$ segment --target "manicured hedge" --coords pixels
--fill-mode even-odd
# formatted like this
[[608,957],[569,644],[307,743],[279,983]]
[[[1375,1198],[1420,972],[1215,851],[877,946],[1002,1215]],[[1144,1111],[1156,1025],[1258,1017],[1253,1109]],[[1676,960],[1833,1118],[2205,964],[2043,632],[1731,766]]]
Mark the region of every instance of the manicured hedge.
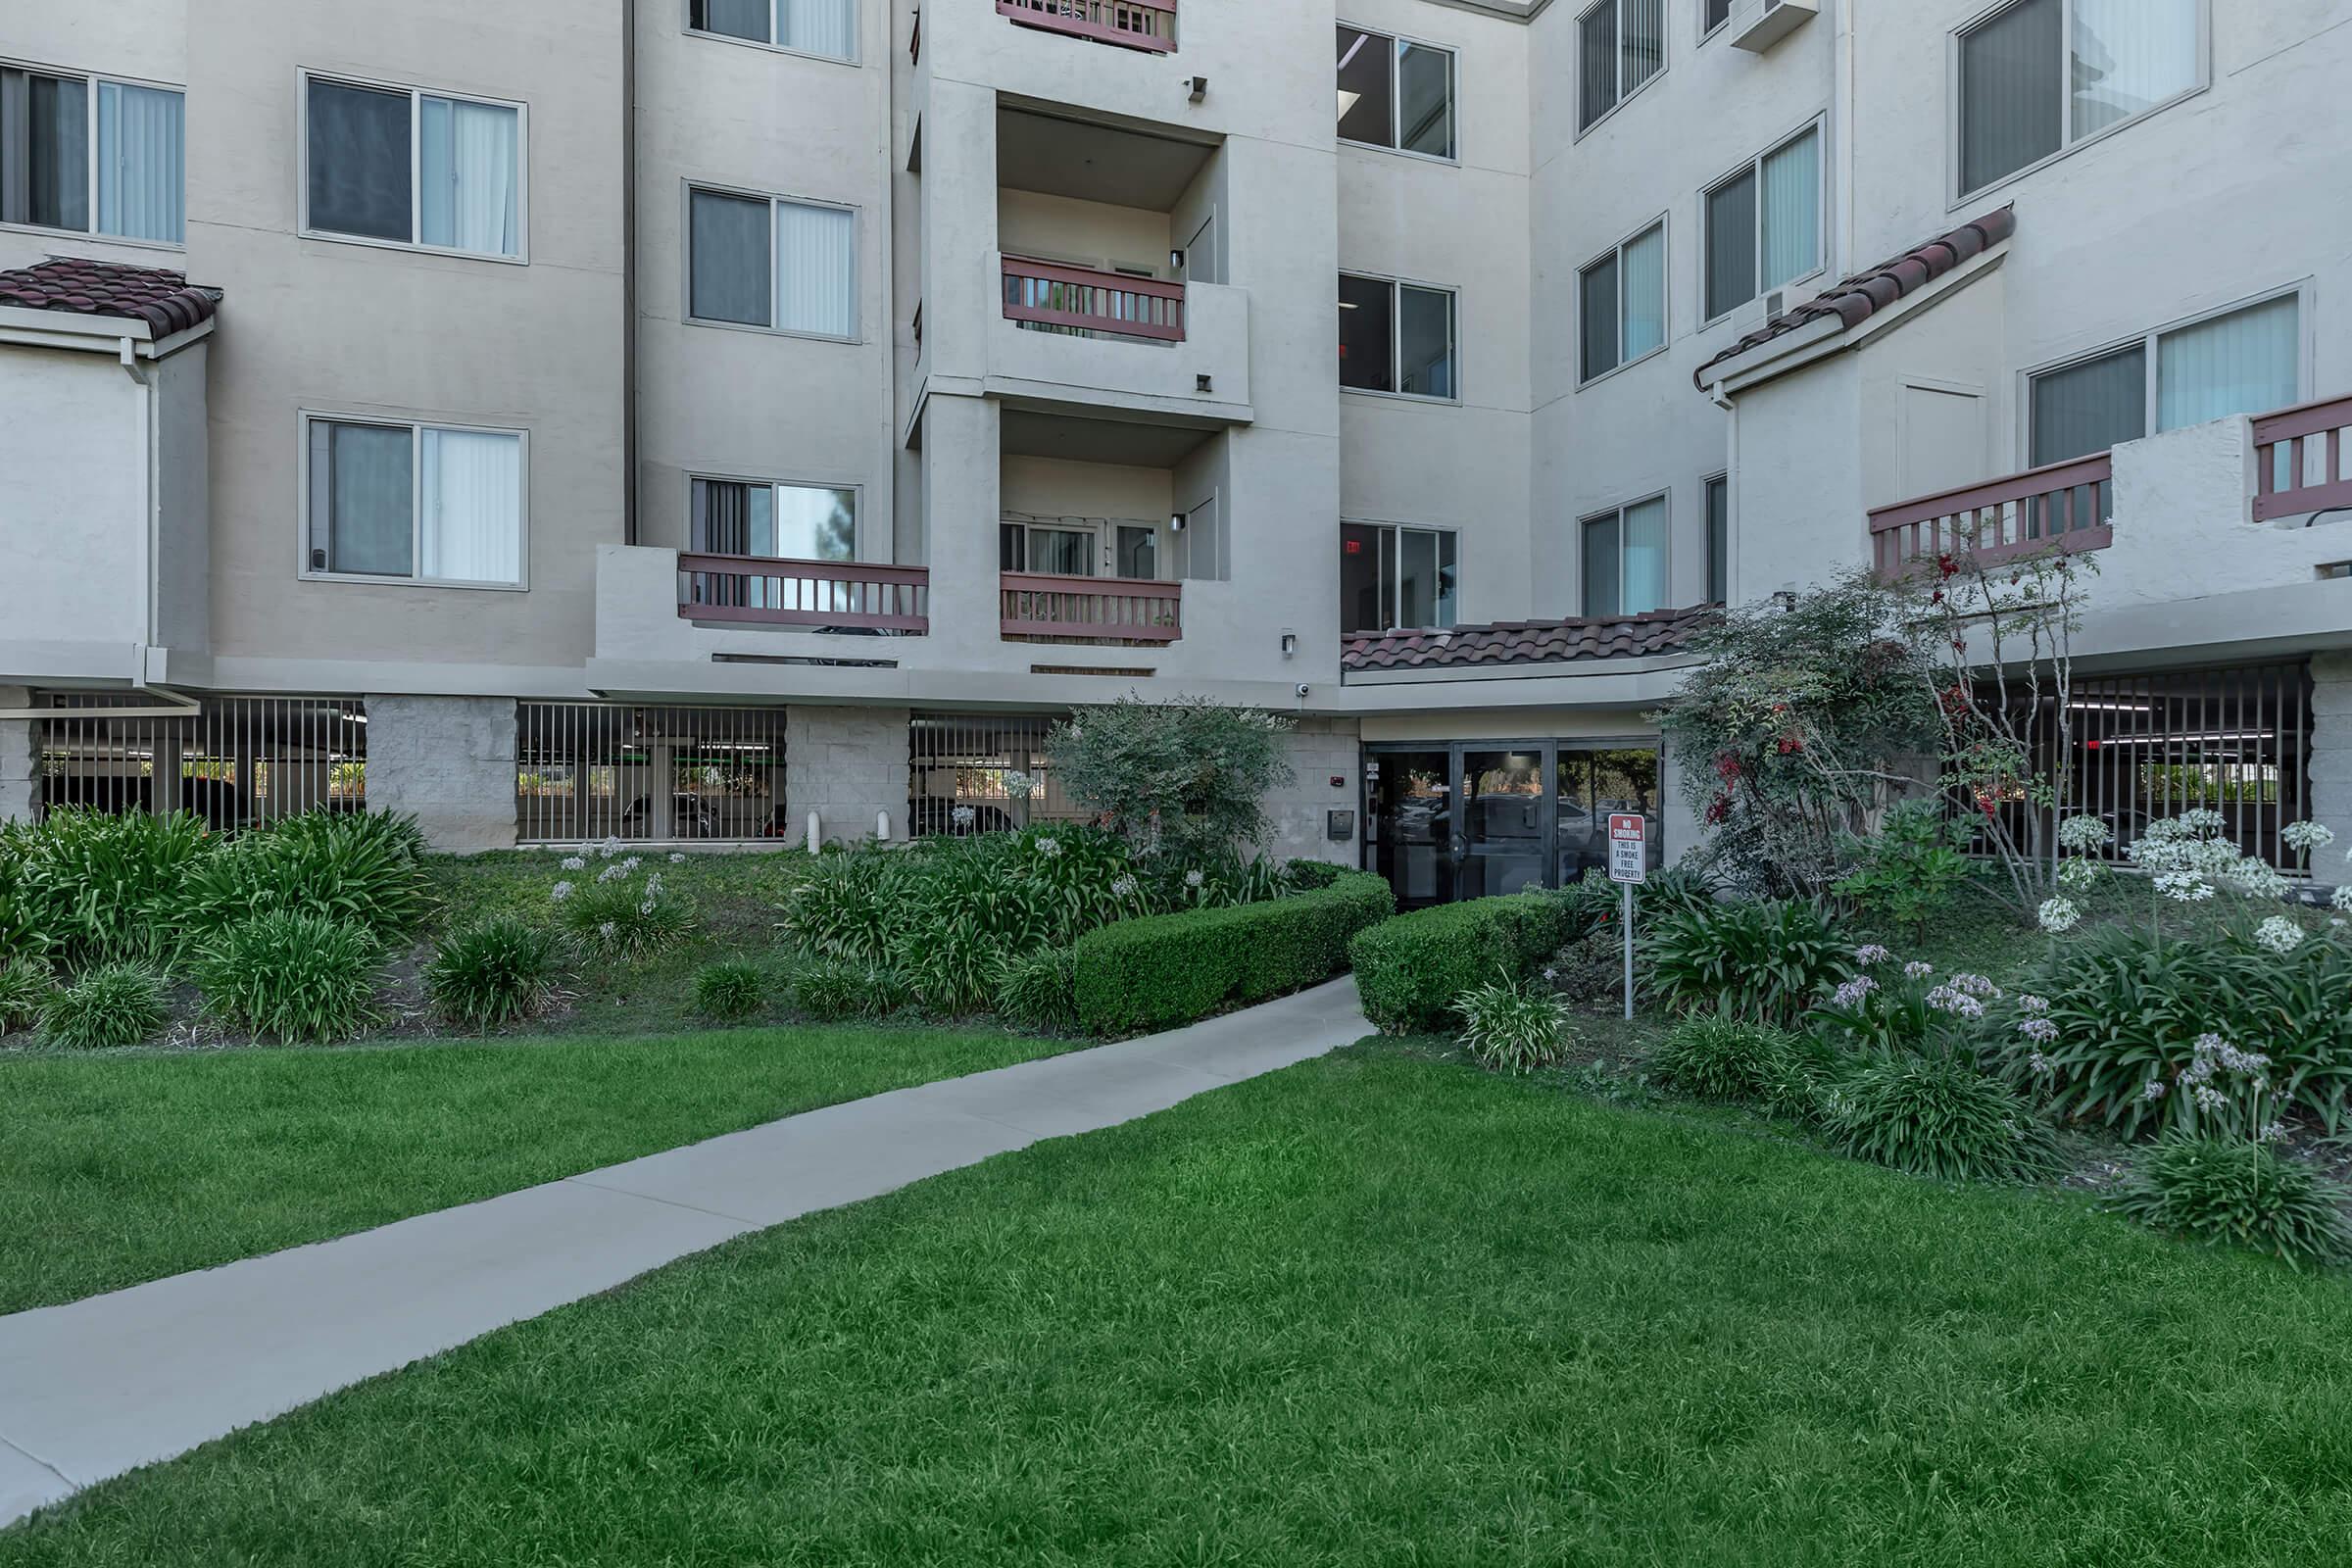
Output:
[[1191,910],[1120,921],[1085,933],[1075,943],[1076,996],[1081,1023],[1092,1033],[1122,1035],[1177,1026],[1233,1006],[1257,1002],[1322,982],[1346,968],[1349,939],[1394,912],[1394,897],[1385,878],[1348,871],[1324,887],[1266,902]]
[[1521,979],[1584,930],[1590,917],[1555,893],[1532,892],[1432,906],[1391,918],[1353,938],[1349,953],[1366,1015],[1386,1034],[1442,1032],[1451,1027],[1450,1008],[1463,992],[1498,978]]

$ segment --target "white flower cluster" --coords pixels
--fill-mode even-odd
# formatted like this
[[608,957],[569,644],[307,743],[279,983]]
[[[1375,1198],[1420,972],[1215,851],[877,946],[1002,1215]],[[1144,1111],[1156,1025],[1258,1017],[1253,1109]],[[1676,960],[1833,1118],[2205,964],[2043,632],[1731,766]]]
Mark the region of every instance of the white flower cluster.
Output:
[[1878,944],[1865,944],[1856,950],[1855,958],[1864,965],[1875,965],[1887,959],[1890,956],[1887,949]]
[[1902,972],[1905,978],[1916,979],[1927,977],[1934,973],[1934,964],[1921,960],[1911,960],[1902,965]]
[[609,859],[623,853],[625,846],[617,836],[610,836],[597,850],[598,857]]
[[1924,999],[1927,1006],[1961,1017],[1973,1019],[1983,1017],[1984,1012],[1984,1003],[1975,996],[1951,983],[1946,983],[1933,988]]
[[2306,820],[2300,820],[2286,825],[2281,832],[2282,841],[2289,847],[2301,852],[2310,852],[2326,848],[2333,843],[2336,836],[2331,829],[2323,824]]
[[1850,1008],[1857,1006],[1877,988],[1877,982],[1866,974],[1847,981],[1837,988],[1832,997],[1833,1003],[1839,1007]]
[[1028,799],[1038,789],[1038,782],[1030,773],[1020,770],[1007,770],[1002,777],[1008,798],[1019,800]]
[[2062,896],[2047,899],[2037,909],[2037,921],[2044,930],[2053,933],[2063,933],[2078,924],[2082,917],[2082,910],[2073,901]]
[[577,855],[565,858],[560,862],[563,870],[574,872],[584,870],[586,865],[585,858]]
[[1051,838],[1039,838],[1035,844],[1036,851],[1041,857],[1050,859],[1058,858],[1062,853],[1062,848],[1057,840]]
[[959,829],[971,827],[976,820],[976,808],[966,804],[957,804],[952,808],[950,814],[952,825]]
[[600,884],[609,883],[625,876],[629,873],[621,863],[607,864],[599,873],[596,880]]
[[2056,1071],[2056,1062],[2039,1051],[2034,1051],[2029,1054],[2028,1063],[2031,1071],[2037,1075],[2050,1075]]
[[2352,884],[2343,884],[2336,887],[2331,896],[2331,905],[2336,910],[2352,912]]
[[2193,871],[2180,870],[2161,873],[2153,878],[2153,887],[2159,895],[2177,902],[2192,903],[2210,900],[2215,892],[2213,886]]
[[2140,1101],[2152,1102],[2163,1099],[2167,1093],[2167,1087],[2160,1079],[2150,1079],[2143,1087],[2139,1097]]
[[566,880],[556,883],[551,890],[551,897],[554,902],[561,903],[568,899],[574,891],[573,884]]
[[683,852],[673,852],[667,857],[668,864],[681,864],[685,862],[687,858]]
[[2304,940],[2304,933],[2300,925],[2287,915],[2274,915],[2262,921],[2255,930],[2254,940],[2261,946],[2281,956],[2292,953]]
[[1200,889],[1204,883],[1204,872],[1198,868],[1187,870],[1184,876],[1185,885],[1191,889]]
[[2045,998],[2031,993],[2019,995],[2016,1000],[2021,1011],[2028,1014],[2042,1014],[2048,1012],[2049,1003]]
[[1109,885],[1109,890],[1114,896],[1122,899],[1131,898],[1136,894],[1139,884],[1132,875],[1122,875],[1113,879]]
[[2062,848],[2081,854],[2098,850],[2113,842],[2113,831],[2099,817],[2077,815],[2067,819],[2059,825],[2058,838]]
[[2089,887],[2098,881],[2105,871],[2104,863],[2087,858],[2070,858],[2060,863],[2057,879],[2061,886],[2080,889]]
[[2019,1033],[2037,1044],[2045,1045],[2054,1043],[2058,1036],[2057,1024],[2045,1017],[2034,1016],[2019,1020],[2017,1027]]

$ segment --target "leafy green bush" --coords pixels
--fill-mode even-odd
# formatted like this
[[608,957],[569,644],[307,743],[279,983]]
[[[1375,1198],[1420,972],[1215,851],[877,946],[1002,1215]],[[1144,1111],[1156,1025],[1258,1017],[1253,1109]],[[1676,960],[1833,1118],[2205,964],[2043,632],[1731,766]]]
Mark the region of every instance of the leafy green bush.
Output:
[[1474,987],[1494,980],[1516,981],[1529,977],[1571,937],[1583,931],[1586,917],[1557,894],[1531,892],[1426,907],[1388,919],[1357,936],[1348,948],[1366,1015],[1385,1034],[1436,1033],[1446,1029],[1455,1000]]
[[1838,1077],[1823,1094],[1820,1122],[1831,1140],[1851,1155],[1938,1180],[2025,1181],[2048,1175],[2058,1166],[2055,1142],[2028,1105],[2009,1086],[1981,1072],[1956,1054],[1899,1054],[1863,1062]]
[[676,944],[695,924],[694,908],[683,896],[668,891],[659,870],[638,877],[639,857],[609,860],[593,878],[557,884],[556,904],[561,920],[583,951],[595,956],[629,961],[644,959]]
[[423,975],[432,1004],[446,1017],[481,1029],[501,1027],[536,1015],[551,998],[562,949],[560,939],[553,930],[512,915],[497,915],[469,924],[444,938]]
[[334,812],[321,808],[239,836],[219,852],[190,866],[172,903],[172,915],[186,936],[197,941],[235,923],[272,912],[299,912],[365,930],[386,945],[407,937],[419,925],[430,907],[429,875],[421,863],[422,838],[413,818],[382,812]]
[[53,980],[46,961],[34,957],[21,956],[0,960],[0,1036],[27,1028],[38,1018],[42,1007],[53,988]]
[[1054,777],[1066,795],[1139,851],[1148,846],[1189,864],[1264,838],[1270,825],[1261,802],[1269,791],[1294,779],[1284,741],[1292,721],[1259,710],[1234,708],[1193,697],[1157,703],[1130,698],[1081,710],[1055,726],[1046,742]]
[[1557,1064],[1563,1057],[1567,1020],[1564,1005],[1553,996],[1538,988],[1515,981],[1494,981],[1469,990],[1454,1003],[1453,1011],[1461,1018],[1463,1043],[1475,1059],[1490,1070],[1522,1074]]
[[882,1017],[906,1006],[912,996],[906,982],[895,971],[879,965],[820,958],[802,965],[792,976],[792,1001],[797,1009],[814,1020],[829,1021],[857,1017]]
[[226,1025],[282,1042],[338,1040],[358,1033],[368,1018],[380,951],[370,933],[359,927],[306,912],[275,910],[239,920],[215,935],[196,954],[191,969],[209,1013]]
[[1731,1102],[1770,1102],[1783,1097],[1791,1062],[1798,1056],[1795,1038],[1785,1031],[1723,1014],[1698,1014],[1681,1021],[1669,1031],[1649,1057],[1649,1070],[1668,1090],[1697,1099]]
[[[1638,927],[1662,914],[1711,907],[1715,903],[1716,883],[1704,868],[1686,860],[1651,872],[1643,883],[1634,884]],[[1561,888],[1555,896],[1588,920],[1616,922],[1622,912],[1622,887],[1599,869],[1589,869],[1582,878]]]
[[1088,1030],[1103,1034],[1129,1034],[1187,1023],[1232,1005],[1246,1004],[1316,984],[1347,968],[1351,939],[1394,910],[1394,897],[1385,878],[1354,871],[1341,876],[1330,887],[1258,904],[1209,907],[1122,921],[1090,931],[1077,940],[1075,988],[1079,1018]]
[[45,1043],[74,1050],[137,1045],[163,1028],[167,1018],[161,981],[152,969],[141,963],[118,960],[97,965],[81,973],[72,984],[51,994],[42,1004],[41,1036]]
[[13,861],[6,918],[18,953],[52,954],[74,966],[122,960],[168,961],[175,947],[174,904],[184,880],[220,848],[199,818],[186,813],[153,814],[137,810],[118,815],[77,808],[52,809],[40,824],[12,834],[4,850]]
[[1952,824],[1940,803],[1916,801],[1893,806],[1886,814],[1877,836],[1848,841],[1854,866],[1833,888],[1861,911],[1919,935],[1934,916],[1946,910],[1969,876],[1968,832]]
[[1815,903],[1792,900],[1720,905],[1661,913],[1641,939],[1649,986],[1668,1005],[1680,1011],[1702,1010],[1727,1011],[1758,1022],[1791,1025],[1815,997],[1857,973],[1855,949],[1837,933],[1826,911]]
[[2352,1195],[2297,1160],[2283,1157],[2262,1142],[2175,1133],[2164,1136],[2135,1163],[2114,1205],[2119,1212],[2160,1231],[2212,1244],[2235,1244],[2271,1252],[2293,1264],[2352,1261],[2352,1226],[2343,1211]]
[[766,1004],[765,977],[756,964],[742,960],[722,960],[704,966],[696,976],[694,987],[694,1008],[699,1015],[718,1022],[739,1022],[757,1015]]
[[1562,947],[1546,963],[1543,972],[1556,994],[1572,1002],[1586,1004],[1620,998],[1624,983],[1622,934],[1614,919],[1597,923]]
[[1022,1027],[1043,1031],[1061,1031],[1075,1026],[1077,1018],[1075,949],[1056,947],[1002,960],[995,993],[997,1011],[1005,1019]]
[[[2212,1130],[2217,1120],[2248,1133],[2279,1113],[2307,1113],[2334,1136],[2352,1128],[2352,952],[2335,940],[2307,940],[2282,956],[2243,933],[2160,941],[2143,928],[2106,927],[2061,944],[2020,985],[2039,1003],[2031,1015],[2047,1022],[2028,1032],[2028,1016],[2002,1035],[1997,1063],[2006,1078],[2048,1102],[2062,1116],[2099,1121],[2130,1137],[2160,1129]],[[2198,1045],[2212,1040],[2263,1055],[2261,1105],[2246,1073],[2225,1073],[2220,1081],[2198,1067],[2199,1055],[2223,1061],[2220,1051]]]
[[855,851],[816,857],[782,905],[780,924],[810,953],[841,960],[879,962],[887,953],[914,851],[889,855]]
[[1346,868],[1333,862],[1307,859],[1293,859],[1282,867],[1283,882],[1291,892],[1314,891],[1329,887],[1346,873]]

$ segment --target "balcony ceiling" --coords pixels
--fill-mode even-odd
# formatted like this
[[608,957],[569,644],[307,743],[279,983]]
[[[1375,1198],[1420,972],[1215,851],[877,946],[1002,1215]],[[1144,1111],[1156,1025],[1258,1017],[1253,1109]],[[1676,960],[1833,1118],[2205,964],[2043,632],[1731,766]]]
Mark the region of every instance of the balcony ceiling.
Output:
[[1170,212],[1210,157],[1214,147],[1102,124],[1015,110],[1004,110],[998,120],[999,181],[1003,187],[1158,212]]
[[1004,454],[1169,469],[1215,433],[1210,429],[1177,425],[1081,417],[1008,407],[1001,415],[1001,447]]

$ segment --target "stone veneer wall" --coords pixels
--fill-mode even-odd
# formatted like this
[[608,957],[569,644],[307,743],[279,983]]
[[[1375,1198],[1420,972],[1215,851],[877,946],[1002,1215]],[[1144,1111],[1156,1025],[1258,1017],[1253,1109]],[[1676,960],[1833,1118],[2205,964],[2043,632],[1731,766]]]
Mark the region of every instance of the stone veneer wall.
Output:
[[[1317,859],[1353,867],[1359,863],[1362,829],[1360,728],[1354,719],[1301,717],[1287,744],[1296,777],[1293,786],[1273,793],[1265,806],[1276,826],[1267,850],[1277,858]],[[1345,841],[1331,841],[1326,833],[1328,811],[1342,808],[1354,816],[1353,834]]]
[[2352,846],[2352,651],[2315,652],[2311,661],[2313,729],[2310,740],[2310,773],[2312,789],[2311,818],[2335,830],[2335,847],[2313,858],[2314,880],[2329,885],[2352,882],[2352,869],[2342,857]]
[[878,813],[888,812],[894,841],[907,837],[910,709],[795,706],[788,709],[786,727],[786,803],[797,840],[810,811],[818,813],[822,840],[855,843],[873,836]]
[[462,854],[513,847],[516,841],[516,707],[510,698],[381,696],[368,696],[367,803],[370,809],[415,814],[432,850]]
[[[34,726],[40,721],[28,719],[0,719],[0,821],[30,820],[35,813],[37,785]],[[23,709],[30,706],[31,692],[26,687],[0,685],[0,709]]]

